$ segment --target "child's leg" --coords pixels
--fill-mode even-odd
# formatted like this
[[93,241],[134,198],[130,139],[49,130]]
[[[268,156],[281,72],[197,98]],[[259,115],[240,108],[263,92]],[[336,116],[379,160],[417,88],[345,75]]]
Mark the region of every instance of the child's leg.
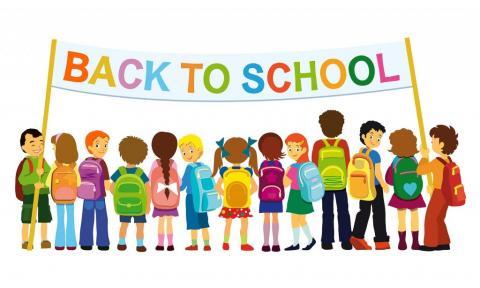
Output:
[[68,247],[76,247],[77,245],[75,229],[74,212],[74,204],[67,204],[66,206],[65,204],[67,216],[66,231],[66,243]]
[[58,247],[65,247],[65,224],[64,220],[65,214],[65,205],[63,204],[58,204],[56,205],[57,209],[57,226],[55,240],[55,246]]
[[126,241],[125,240],[129,223],[122,222],[120,226],[119,235],[119,245],[126,245]]
[[[22,224],[22,242],[27,242],[28,240],[29,224]],[[43,224],[42,222],[42,228],[43,226],[44,222]]]
[[137,227],[136,235],[137,243],[137,247],[141,247],[145,245],[143,244],[144,234],[144,223],[136,223],[136,229]]
[[270,213],[264,213],[264,220],[263,229],[264,241],[263,246],[267,246],[269,245],[270,227]]
[[226,218],[226,223],[224,233],[224,243],[229,243],[230,234],[232,222],[232,219],[230,218]]
[[171,246],[173,245],[173,227],[172,222],[173,216],[166,216],[167,228],[167,233],[168,245]]
[[210,240],[208,228],[203,228],[202,231],[202,236],[204,241],[204,245],[207,246],[209,246],[209,238]]
[[191,238],[192,246],[196,246],[198,243],[198,239],[197,241],[198,235],[198,231],[196,230],[191,230]]
[[[41,223],[41,241],[47,241],[48,239],[48,223]],[[28,232],[27,233],[28,235]]]
[[291,221],[293,236],[293,246],[295,246],[299,244],[299,239],[300,229],[299,218],[297,214],[292,214],[291,217]]
[[308,243],[311,243],[313,239],[312,235],[307,222],[306,219],[306,215],[299,215],[300,219],[300,224],[303,231],[306,237],[307,237]]
[[247,244],[248,240],[248,218],[241,218],[241,230],[240,228],[241,243],[242,245]]
[[165,217],[159,217],[158,222],[158,230],[157,228],[158,234],[158,246],[164,246],[165,228]]
[[401,232],[405,232],[406,230],[406,209],[397,209],[398,215],[398,231]]
[[418,209],[412,209],[411,212],[411,231],[414,232],[418,232],[419,230],[419,216]]
[[278,237],[279,235],[279,226],[278,213],[272,213],[272,225],[273,241],[273,245],[277,246],[278,245],[279,245]]

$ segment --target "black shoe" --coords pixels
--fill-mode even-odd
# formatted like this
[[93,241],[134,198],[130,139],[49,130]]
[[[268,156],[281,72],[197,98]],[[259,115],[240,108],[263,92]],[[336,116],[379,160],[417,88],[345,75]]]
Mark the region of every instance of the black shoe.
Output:
[[273,245],[272,247],[272,251],[275,252],[279,252],[281,250],[279,245]]
[[350,242],[349,241],[345,241],[341,243],[341,245],[342,249],[347,250],[352,250],[352,246]]
[[450,245],[448,244],[445,244],[437,246],[435,250],[439,251],[450,250]]
[[172,245],[168,245],[167,247],[167,251],[174,251],[174,246]]
[[270,252],[271,250],[270,246],[269,245],[266,245],[262,246],[262,251],[265,252]]
[[332,250],[333,248],[333,247],[332,243],[328,243],[322,242],[321,245],[322,249],[325,250]]
[[128,248],[127,247],[126,245],[118,244],[117,247],[118,250],[120,251],[124,251]]
[[98,250],[103,251],[108,251],[109,250],[109,246],[98,246]]
[[426,251],[428,252],[435,251],[437,247],[432,247],[421,245],[419,250],[422,251]]
[[284,249],[286,251],[291,251],[298,250],[300,249],[300,245],[298,244],[296,245],[292,245]]
[[164,251],[164,246],[157,245],[155,249],[158,251]]
[[315,237],[314,239],[313,237],[311,243],[306,246],[307,247],[302,248],[302,250],[307,251],[314,247],[316,243]]
[[92,250],[92,246],[81,246],[81,249],[87,251],[88,251]]

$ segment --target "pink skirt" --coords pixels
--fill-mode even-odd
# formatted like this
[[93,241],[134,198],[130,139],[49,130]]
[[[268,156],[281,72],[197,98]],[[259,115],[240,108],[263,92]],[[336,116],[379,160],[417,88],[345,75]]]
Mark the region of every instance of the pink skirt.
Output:
[[421,195],[415,199],[411,200],[404,200],[393,194],[390,200],[388,205],[395,208],[400,209],[410,209],[410,210],[427,207],[426,206],[426,204],[424,200],[422,195]]

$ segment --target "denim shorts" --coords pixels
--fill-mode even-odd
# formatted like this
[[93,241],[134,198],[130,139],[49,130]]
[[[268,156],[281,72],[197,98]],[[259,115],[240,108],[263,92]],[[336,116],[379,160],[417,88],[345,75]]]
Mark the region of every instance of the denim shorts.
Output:
[[120,222],[123,223],[131,223],[132,218],[133,218],[134,223],[146,223],[146,217],[145,215],[135,216],[124,216],[120,215]]

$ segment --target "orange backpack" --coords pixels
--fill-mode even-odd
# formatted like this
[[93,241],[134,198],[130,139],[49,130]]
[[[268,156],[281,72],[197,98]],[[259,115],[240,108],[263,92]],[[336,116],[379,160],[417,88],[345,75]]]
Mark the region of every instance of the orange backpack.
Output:
[[68,165],[68,166],[55,162],[57,167],[52,173],[51,184],[51,189],[52,197],[55,203],[60,204],[70,204],[75,202],[77,195],[77,175],[74,169],[76,165]]

